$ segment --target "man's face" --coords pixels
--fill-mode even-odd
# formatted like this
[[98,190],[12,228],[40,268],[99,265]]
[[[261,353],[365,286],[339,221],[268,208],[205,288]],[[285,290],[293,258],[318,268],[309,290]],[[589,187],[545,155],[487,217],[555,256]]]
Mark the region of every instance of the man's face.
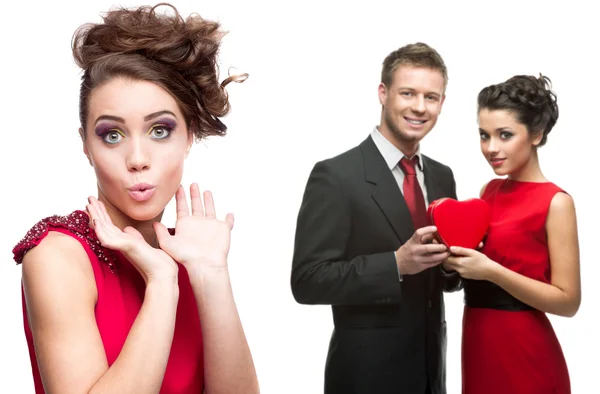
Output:
[[432,129],[436,123],[445,98],[445,79],[439,70],[425,67],[408,65],[400,65],[393,73],[391,85],[379,84],[379,96],[380,102],[383,107],[382,120],[379,131],[395,145],[410,150],[418,144]]

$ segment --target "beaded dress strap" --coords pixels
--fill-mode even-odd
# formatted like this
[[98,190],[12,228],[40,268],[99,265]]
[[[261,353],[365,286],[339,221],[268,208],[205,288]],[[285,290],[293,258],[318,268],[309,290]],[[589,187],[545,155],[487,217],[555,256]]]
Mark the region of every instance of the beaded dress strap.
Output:
[[89,224],[89,217],[85,211],[77,210],[65,216],[54,215],[41,220],[31,228],[19,243],[12,250],[15,262],[20,265],[25,254],[34,247],[38,245],[41,241],[53,227],[67,230],[79,239],[84,240],[93,252],[98,258],[100,262],[107,264],[112,272],[116,272],[116,257],[114,251],[102,246],[95,233]]

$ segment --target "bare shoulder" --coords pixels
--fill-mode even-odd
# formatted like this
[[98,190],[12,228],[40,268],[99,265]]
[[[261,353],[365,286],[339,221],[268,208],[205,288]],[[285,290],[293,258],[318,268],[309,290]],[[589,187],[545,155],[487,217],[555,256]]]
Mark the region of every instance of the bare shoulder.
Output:
[[570,195],[564,192],[557,192],[552,198],[548,211],[546,222],[546,226],[549,231],[562,233],[566,231],[569,232],[572,230],[576,231],[576,213],[574,200]]
[[554,195],[551,201],[549,209],[549,215],[575,215],[575,204],[573,198],[568,194],[564,192],[559,192]]
[[88,296],[95,301],[97,295],[93,270],[86,252],[81,244],[74,238],[59,232],[49,231],[46,237],[36,246],[27,252],[23,258],[22,267],[23,283],[27,294],[37,299],[36,294],[51,292],[58,298],[62,292],[75,292],[84,299]]
[[72,237],[62,233],[54,231],[49,231],[46,237],[36,246],[29,250],[23,259],[23,271],[35,270],[44,267],[48,269],[57,269],[59,270],[71,268],[76,269],[82,268],[85,262],[89,262],[87,255],[81,244],[77,240]]
[[35,346],[35,356],[46,392],[88,392],[90,388],[108,368],[103,346],[95,316],[95,306],[98,296],[93,269],[85,249],[77,238],[55,231],[51,231],[34,247],[28,250],[22,259],[23,285],[26,306],[27,320]]

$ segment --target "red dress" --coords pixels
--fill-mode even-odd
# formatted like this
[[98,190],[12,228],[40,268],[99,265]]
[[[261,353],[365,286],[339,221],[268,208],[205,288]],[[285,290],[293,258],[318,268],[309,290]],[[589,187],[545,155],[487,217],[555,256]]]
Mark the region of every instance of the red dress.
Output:
[[[70,236],[79,241],[87,254],[93,269],[98,295],[97,303],[95,307],[95,316],[104,347],[109,367],[116,360],[123,346],[132,325],[137,316],[143,301],[145,290],[145,282],[136,269],[118,252],[103,248],[100,244],[94,232],[89,226],[88,215],[82,211],[76,211],[67,216],[55,216],[44,219],[31,228],[27,234],[13,249],[14,257],[17,264],[21,263],[26,252],[41,242],[49,231],[56,231]],[[203,390],[203,349],[200,323],[195,298],[185,268],[179,266],[179,296],[173,342],[160,393],[165,394],[200,394]],[[25,334],[29,349],[36,394],[44,393],[33,344],[33,339],[27,317],[25,299],[23,294],[23,314]]]
[[[463,319],[462,358],[463,394],[570,394],[570,381],[567,366],[557,337],[545,313],[533,309],[516,311],[466,306]],[[518,273],[542,282],[550,283],[550,263],[545,224],[552,197],[563,190],[551,183],[520,182],[506,179],[494,179],[487,186],[482,197],[491,207],[490,227],[482,252],[492,260]],[[481,281],[466,281],[464,297],[468,298],[468,284]]]

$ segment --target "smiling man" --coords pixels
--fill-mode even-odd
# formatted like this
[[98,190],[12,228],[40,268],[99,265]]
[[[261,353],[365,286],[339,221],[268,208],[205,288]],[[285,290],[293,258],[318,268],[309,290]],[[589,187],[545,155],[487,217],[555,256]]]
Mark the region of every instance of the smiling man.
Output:
[[420,153],[419,143],[435,126],[445,98],[447,71],[443,59],[434,49],[423,43],[414,43],[390,53],[384,60],[378,98],[382,106],[380,123],[360,145],[335,157],[316,163],[310,175],[298,216],[291,279],[292,292],[298,303],[331,305],[335,329],[332,335],[325,370],[325,394],[445,394],[446,326],[444,312],[443,291],[457,291],[462,285],[457,273],[447,274],[439,266],[449,255],[445,246],[431,243],[436,228],[427,226],[426,207],[430,202],[443,197],[456,198],[455,181],[450,168]]

